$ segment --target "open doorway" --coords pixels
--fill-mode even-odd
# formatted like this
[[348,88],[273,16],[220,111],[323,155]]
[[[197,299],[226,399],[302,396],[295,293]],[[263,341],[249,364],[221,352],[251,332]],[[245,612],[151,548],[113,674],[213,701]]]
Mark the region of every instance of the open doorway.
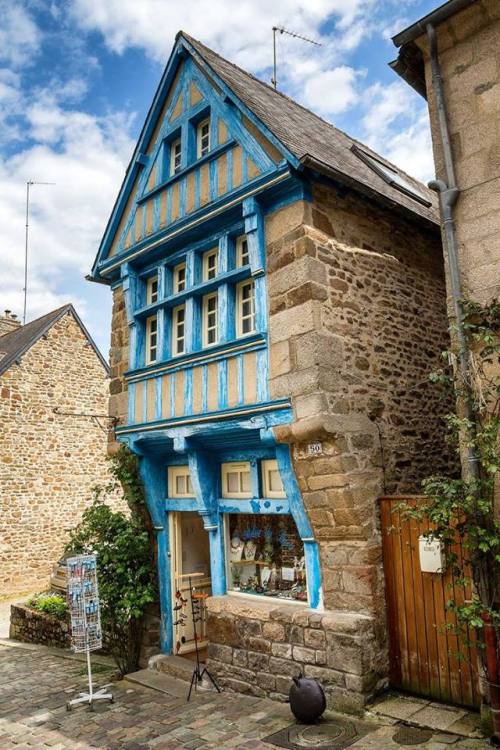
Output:
[[[171,540],[172,544],[171,573],[174,606],[178,606],[185,600],[182,609],[174,610],[173,632],[174,653],[189,658],[195,649],[194,628],[192,618],[189,578],[189,574],[193,574],[191,581],[197,595],[211,595],[210,554],[208,532],[204,529],[202,518],[197,512],[186,512],[172,513]],[[204,660],[207,645],[205,616],[203,611],[201,622],[196,623],[200,656]]]

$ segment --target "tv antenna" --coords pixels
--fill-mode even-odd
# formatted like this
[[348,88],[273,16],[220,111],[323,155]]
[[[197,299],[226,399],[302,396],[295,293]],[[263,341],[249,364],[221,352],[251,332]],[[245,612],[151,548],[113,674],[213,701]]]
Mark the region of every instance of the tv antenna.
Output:
[[272,26],[273,36],[273,77],[271,82],[275,90],[277,89],[277,55],[276,36],[278,31],[281,35],[285,34],[291,37],[296,38],[316,46],[322,46],[322,44],[314,40],[296,33],[288,30],[280,26]]
[[26,213],[25,236],[25,254],[24,277],[24,286],[23,290],[24,294],[23,317],[23,325],[27,324],[26,323],[27,299],[28,265],[29,230],[29,211],[30,189],[31,185],[54,185],[57,183],[51,182],[43,182],[28,180],[26,183]]

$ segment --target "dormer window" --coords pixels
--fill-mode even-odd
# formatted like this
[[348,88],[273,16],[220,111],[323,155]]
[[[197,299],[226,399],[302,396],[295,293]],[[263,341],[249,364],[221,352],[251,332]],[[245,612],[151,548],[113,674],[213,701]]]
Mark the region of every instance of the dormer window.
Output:
[[158,299],[158,275],[150,276],[146,281],[146,304],[154,304]]
[[182,153],[181,140],[182,139],[178,138],[171,143],[170,150],[170,174],[173,175],[177,173],[181,170],[181,159]]
[[197,129],[197,158],[201,158],[210,152],[210,118],[206,118],[198,124]]
[[432,205],[426,196],[407,178],[394,167],[384,162],[363,150],[354,144],[350,150],[385,182],[395,189],[405,194],[414,200],[428,207]]
[[249,264],[249,258],[248,241],[246,235],[240,235],[236,240],[236,266],[241,267],[245,266]]
[[186,263],[181,263],[174,267],[173,272],[173,289],[174,293],[179,293],[185,290],[186,286]]

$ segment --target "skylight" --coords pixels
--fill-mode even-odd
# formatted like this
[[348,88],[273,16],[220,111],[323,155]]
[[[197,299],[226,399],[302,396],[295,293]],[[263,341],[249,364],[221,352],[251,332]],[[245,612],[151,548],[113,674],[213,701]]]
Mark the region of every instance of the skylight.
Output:
[[376,173],[387,183],[423,205],[430,207],[432,204],[425,195],[421,192],[410,182],[393,168],[354,145],[351,148],[352,152]]

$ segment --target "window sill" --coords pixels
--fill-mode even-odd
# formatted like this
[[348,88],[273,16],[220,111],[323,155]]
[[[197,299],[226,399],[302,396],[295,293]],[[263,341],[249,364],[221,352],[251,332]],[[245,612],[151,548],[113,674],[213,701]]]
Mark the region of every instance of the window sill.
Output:
[[309,610],[313,612],[317,611],[310,608],[309,602],[299,602],[295,600],[280,599],[276,597],[267,597],[228,590],[226,594],[221,596],[213,596],[206,600],[208,611],[213,614],[226,613],[243,615],[246,613],[242,609],[246,610],[249,614],[259,610],[264,613],[264,617],[268,616],[270,611],[278,609],[283,605],[287,607],[296,607],[299,611]]

